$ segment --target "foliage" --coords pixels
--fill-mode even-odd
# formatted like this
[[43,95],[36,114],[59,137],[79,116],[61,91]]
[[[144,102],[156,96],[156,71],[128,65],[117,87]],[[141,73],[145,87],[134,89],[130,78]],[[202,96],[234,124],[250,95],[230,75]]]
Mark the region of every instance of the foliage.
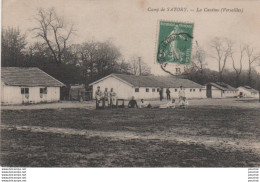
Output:
[[26,44],[26,37],[24,33],[23,35],[17,27],[17,29],[12,27],[13,28],[2,29],[2,34],[1,39],[2,37],[1,48],[2,46],[1,55],[2,53],[1,60],[1,65],[4,66],[18,66],[22,65],[22,61],[24,60],[24,53]]

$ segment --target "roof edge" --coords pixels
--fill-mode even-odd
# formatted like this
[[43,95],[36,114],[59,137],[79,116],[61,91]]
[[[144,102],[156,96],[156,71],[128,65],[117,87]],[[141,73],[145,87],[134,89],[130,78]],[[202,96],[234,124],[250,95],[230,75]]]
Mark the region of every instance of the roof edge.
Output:
[[112,76],[113,77],[129,85],[133,87],[135,85],[133,85],[125,80],[118,77],[113,73],[112,73],[108,75],[94,82],[93,82],[90,84],[88,85],[93,86],[95,84],[96,84]]

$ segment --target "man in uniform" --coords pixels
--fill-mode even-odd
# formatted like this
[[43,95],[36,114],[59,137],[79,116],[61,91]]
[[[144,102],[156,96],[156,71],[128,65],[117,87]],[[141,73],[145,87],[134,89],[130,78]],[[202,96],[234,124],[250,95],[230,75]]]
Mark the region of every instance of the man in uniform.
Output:
[[151,104],[147,101],[144,101],[144,99],[141,99],[140,108],[152,108]]
[[130,100],[128,104],[128,108],[136,108],[134,107],[138,108],[138,106],[136,100],[135,101],[134,97],[133,95],[132,100]]
[[163,89],[161,88],[159,88],[160,101],[162,101],[163,97]]
[[175,99],[171,99],[173,100],[165,104],[159,106],[159,108],[175,108]]
[[168,87],[166,90],[167,98],[167,100],[171,100],[170,93],[171,93]]
[[108,101],[108,105],[110,105],[110,93],[108,92],[108,88],[105,88],[104,95],[104,100],[105,102]]
[[103,98],[103,94],[101,90],[100,91],[100,86],[98,86],[96,91],[95,94],[95,98],[98,102]]
[[180,86],[179,95],[179,104],[185,96],[185,92],[182,86]]
[[110,95],[111,101],[111,105],[113,105],[111,106],[116,105],[116,98],[117,94],[114,92],[113,88],[111,88]]
[[187,109],[189,104],[188,101],[186,99],[186,97],[183,97],[180,103],[180,108],[186,109],[186,107]]

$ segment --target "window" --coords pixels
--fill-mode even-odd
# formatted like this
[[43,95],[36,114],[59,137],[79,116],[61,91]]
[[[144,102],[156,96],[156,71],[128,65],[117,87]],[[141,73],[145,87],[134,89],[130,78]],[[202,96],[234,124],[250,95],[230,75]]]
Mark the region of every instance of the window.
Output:
[[193,89],[193,92],[195,92],[195,89]]
[[21,94],[29,94],[29,88],[21,88]]
[[146,92],[149,92],[149,88],[146,88]]
[[161,89],[157,88],[157,92],[161,91],[159,90]]
[[200,89],[200,92],[202,92],[202,89]]
[[135,92],[139,92],[139,88],[135,88]]
[[190,92],[192,92],[192,89],[190,89]]
[[153,87],[152,92],[155,92],[155,88],[154,89]]
[[224,89],[222,92],[225,93]]
[[175,89],[175,91],[176,93],[178,89]]
[[47,94],[47,87],[43,88],[40,88],[40,94]]

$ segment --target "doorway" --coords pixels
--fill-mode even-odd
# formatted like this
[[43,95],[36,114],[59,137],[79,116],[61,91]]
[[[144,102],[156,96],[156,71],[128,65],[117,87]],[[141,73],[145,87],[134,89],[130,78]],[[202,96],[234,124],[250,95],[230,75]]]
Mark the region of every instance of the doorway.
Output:
[[207,86],[206,92],[207,98],[212,98],[212,86],[211,85],[207,85]]

